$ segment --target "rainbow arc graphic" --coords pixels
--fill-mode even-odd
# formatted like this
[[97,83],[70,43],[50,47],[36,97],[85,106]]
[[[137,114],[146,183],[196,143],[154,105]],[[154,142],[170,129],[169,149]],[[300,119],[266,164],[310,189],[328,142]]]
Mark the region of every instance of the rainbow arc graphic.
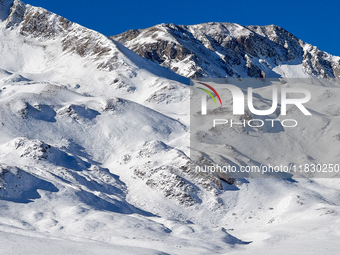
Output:
[[[222,101],[219,95],[215,89],[211,86],[207,84],[199,82],[199,84],[203,85],[210,89],[217,97],[222,107]],[[206,92],[213,100],[216,106],[217,106],[217,103],[214,96],[213,95],[210,91],[204,88],[198,87],[197,88]]]

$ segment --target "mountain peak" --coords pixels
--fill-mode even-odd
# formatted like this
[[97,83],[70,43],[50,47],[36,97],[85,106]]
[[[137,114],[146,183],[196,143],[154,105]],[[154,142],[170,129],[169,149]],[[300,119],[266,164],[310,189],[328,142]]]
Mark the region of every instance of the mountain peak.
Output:
[[[209,117],[236,120],[230,129],[227,125],[211,127],[204,116],[200,117],[201,90],[189,88],[179,73],[188,77],[209,76],[245,76],[250,77],[302,75],[331,76],[339,59],[304,43],[284,30],[275,26],[243,26],[233,23],[208,23],[188,26],[184,25],[162,24],[146,29],[128,31],[114,38],[124,45],[90,29],[81,26],[51,12],[19,1],[0,1],[1,18],[0,28],[0,244],[2,253],[19,254],[223,254],[237,252],[265,254],[269,246],[274,252],[283,250],[294,254],[299,248],[314,244],[310,249],[321,255],[326,244],[329,254],[338,254],[339,220],[339,149],[340,84],[297,84],[285,83],[273,84],[286,88],[301,86],[309,89],[313,97],[306,106],[313,114],[312,118],[303,116],[297,107],[288,106],[288,117],[299,121],[297,128],[283,126],[285,117],[279,114],[279,109],[268,116],[257,116],[248,111],[238,117],[232,114],[232,93],[222,95],[223,106],[214,108],[209,99]],[[260,81],[253,94],[253,108],[263,110],[275,105],[269,84]],[[312,166],[321,162],[330,168],[327,178],[302,179],[313,177]],[[277,169],[281,163],[280,179],[272,178]],[[245,177],[235,179],[228,173],[241,174]],[[267,121],[263,126],[257,126],[262,119]],[[308,172],[298,172],[305,165]],[[301,221],[301,215],[309,215]]]
[[21,23],[23,19],[25,14],[26,6],[24,3],[19,0],[14,0],[9,12],[9,16],[7,18],[6,27],[9,28],[15,25],[15,24],[19,24]]
[[136,30],[131,30],[111,38],[118,41],[138,54],[189,78],[202,77],[251,77],[260,78],[269,77],[273,78],[290,76],[285,70],[285,66],[292,65],[297,66],[299,78],[310,77],[328,77],[332,78],[339,77],[340,67],[337,58],[325,52],[319,50],[315,47],[304,42],[286,30],[276,25],[258,26],[243,26],[235,23],[217,22],[210,22],[194,25],[187,25],[161,24],[146,29]]

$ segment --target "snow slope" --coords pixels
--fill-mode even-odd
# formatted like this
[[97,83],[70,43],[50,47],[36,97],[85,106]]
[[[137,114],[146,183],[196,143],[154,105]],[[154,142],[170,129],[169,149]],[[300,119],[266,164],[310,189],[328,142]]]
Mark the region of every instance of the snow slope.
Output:
[[[262,254],[269,249],[277,253],[285,244],[285,249],[294,253],[298,247],[307,247],[306,254],[319,254],[327,248],[328,254],[336,254],[339,249],[339,179],[238,179],[235,183],[223,181],[215,174],[190,171],[192,160],[189,149],[190,111],[190,96],[187,79],[136,54],[115,41],[45,10],[25,4],[20,1],[1,0],[0,27],[0,252],[8,254],[196,254]],[[315,96],[309,107],[332,124],[325,127],[322,137],[336,147],[338,87],[314,86]],[[275,154],[287,160],[295,157],[297,150],[302,156],[338,157],[336,149],[330,154],[322,147],[322,153],[301,148],[285,151],[286,155]],[[235,146],[241,153],[230,153],[230,160],[239,161],[243,150],[244,158],[266,162],[260,155]],[[277,139],[288,143],[299,134],[283,131]],[[259,87],[256,92],[262,95],[261,103],[269,103],[264,98],[270,98],[267,87]],[[240,144],[249,142],[249,137],[241,132],[235,136]],[[319,125],[307,133],[317,139]],[[287,76],[301,70],[287,66]],[[254,132],[259,142],[262,132]],[[253,146],[257,145],[254,137]]]

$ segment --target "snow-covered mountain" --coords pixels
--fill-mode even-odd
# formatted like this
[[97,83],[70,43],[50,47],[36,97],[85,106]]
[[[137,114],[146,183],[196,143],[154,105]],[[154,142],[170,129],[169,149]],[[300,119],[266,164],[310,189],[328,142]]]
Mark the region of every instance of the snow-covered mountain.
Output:
[[[192,160],[189,149],[190,111],[188,77],[199,76],[196,72],[201,66],[190,60],[172,71],[138,55],[121,44],[97,32],[81,26],[42,8],[35,7],[16,0],[0,0],[0,221],[0,251],[9,254],[221,254],[261,254],[269,249],[279,255],[283,247],[292,251],[308,243],[307,251],[321,251],[326,244],[330,255],[338,250],[339,224],[339,179],[231,179],[211,173],[199,173],[189,170]],[[306,149],[314,140],[323,139],[320,158],[335,159],[338,155],[336,149],[329,154],[325,149],[327,144],[338,148],[338,86],[314,86],[315,97],[309,106],[319,118],[311,131],[305,131],[313,123],[306,121],[302,129],[295,132],[283,131],[275,135],[277,140],[287,144],[303,132],[315,139],[308,143],[299,138],[300,147],[277,155],[288,161],[298,155],[300,160],[317,160],[318,149]],[[266,164],[268,159],[241,147],[224,144],[227,160],[244,164],[258,160]],[[280,70],[287,70],[283,77],[295,77],[304,72],[299,65],[283,59]],[[242,145],[249,141],[249,136],[242,129],[230,134]],[[255,92],[264,97],[258,97],[258,104],[268,104],[269,93],[266,87],[260,88]],[[263,135],[259,129],[251,139],[253,147],[258,146]],[[200,160],[218,161],[219,155],[200,155]],[[323,76],[322,71],[331,78],[331,69],[325,69],[326,64],[314,75]],[[338,58],[327,55],[330,63],[336,65]],[[205,61],[213,61],[212,55],[202,48],[207,54]],[[245,69],[240,65],[240,72],[234,72],[242,76]],[[159,55],[162,59],[166,54],[160,50]],[[203,76],[212,74],[202,69]],[[259,46],[253,46],[255,52],[260,51]],[[164,40],[169,40],[168,34],[163,34]],[[145,47],[150,39],[145,36]],[[313,62],[316,55],[310,55]]]
[[320,50],[316,47],[302,41],[284,29],[274,25],[262,26],[243,26],[233,23],[212,23],[184,26],[185,25],[163,24],[145,29],[127,31],[119,35],[110,37],[142,56],[170,69],[179,74],[189,78],[212,77],[252,77],[261,78],[265,77],[272,78],[282,77],[291,78],[305,78],[310,76],[340,78],[340,59]]

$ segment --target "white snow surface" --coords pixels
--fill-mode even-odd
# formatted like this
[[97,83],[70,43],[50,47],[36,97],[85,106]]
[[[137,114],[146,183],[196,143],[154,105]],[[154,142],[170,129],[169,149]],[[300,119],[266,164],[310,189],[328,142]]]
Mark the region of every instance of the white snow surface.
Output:
[[[338,254],[340,249],[340,178],[316,179],[303,178],[294,180],[249,178],[230,185],[223,181],[216,182],[216,176],[195,176],[185,171],[189,159],[190,97],[186,79],[137,55],[123,46],[94,31],[73,23],[64,32],[60,17],[41,8],[25,5],[25,15],[46,14],[55,34],[22,35],[23,20],[7,28],[6,12],[3,8],[9,1],[0,1],[0,149],[0,254],[273,254]],[[325,147],[310,149],[311,144],[301,142],[301,148],[284,150],[282,161],[293,159],[298,151],[300,157],[308,157],[312,153],[326,159],[339,157],[339,139],[337,131],[340,112],[338,105],[340,94],[339,87],[313,86],[314,99],[309,106],[315,115],[327,122],[321,132],[317,125],[307,136],[319,138],[334,145],[330,155]],[[262,134],[258,133],[251,146],[241,146],[249,142],[247,135],[237,135],[240,150],[247,158],[268,162],[250,149],[259,145]],[[109,50],[102,54],[86,49],[81,55],[72,47],[64,48],[63,43],[69,38],[77,44],[92,40],[102,47]],[[273,134],[275,142],[290,143],[299,133],[285,131],[280,134]],[[280,69],[289,78],[301,72],[301,68],[289,65]],[[255,91],[265,98],[271,98],[265,86]],[[237,156],[231,153],[230,158],[237,161]],[[303,128],[314,124],[306,122]],[[234,33],[239,29],[235,24]]]

